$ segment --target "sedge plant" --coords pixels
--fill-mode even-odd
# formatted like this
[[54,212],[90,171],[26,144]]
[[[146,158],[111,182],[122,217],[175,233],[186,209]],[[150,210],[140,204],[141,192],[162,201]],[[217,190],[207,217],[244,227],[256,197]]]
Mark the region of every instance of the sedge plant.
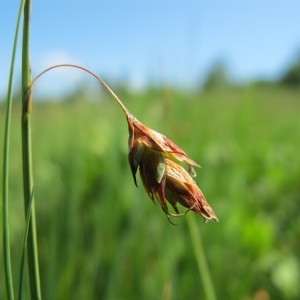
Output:
[[[199,167],[182,149],[164,135],[153,130],[138,121],[128,110],[117,96],[105,82],[92,72],[80,66],[68,64],[57,65],[49,68],[42,72],[32,82],[30,68],[30,49],[29,45],[30,27],[30,14],[31,0],[21,1],[20,12],[23,8],[22,76],[22,117],[21,121],[22,135],[23,180],[26,226],[20,275],[19,290],[19,299],[22,299],[22,286],[25,246],[27,250],[30,288],[32,299],[41,299],[41,291],[40,282],[35,210],[31,132],[32,94],[32,86],[37,79],[49,70],[60,67],[71,67],[80,69],[94,76],[108,91],[120,106],[125,115],[129,131],[128,145],[129,149],[128,155],[129,163],[135,185],[137,186],[136,174],[139,170],[142,183],[147,193],[153,202],[157,201],[171,222],[170,217],[179,217],[184,215],[190,210],[203,217],[205,221],[212,220],[218,220],[215,213],[207,202],[203,194],[192,177],[196,175],[193,167]],[[10,262],[10,251],[8,217],[8,174],[9,130],[11,103],[11,90],[12,82],[11,77],[9,82],[6,120],[4,161],[3,224],[3,231],[6,287],[8,299],[14,299],[14,295]],[[205,262],[205,255],[201,243],[199,231],[195,223],[190,221],[189,226],[198,263],[204,289],[208,299],[214,299],[215,297],[208,269]],[[185,212],[179,213],[178,204],[186,208]],[[14,60],[16,37],[15,38],[12,65]],[[188,170],[182,167],[182,163],[188,165]],[[174,212],[170,212],[169,205],[173,208]],[[10,76],[14,73],[11,69]],[[203,257],[201,262],[198,257]],[[19,23],[21,13],[18,18]],[[18,29],[18,22],[16,33]]]
[[[136,174],[139,169],[142,182],[146,191],[153,202],[157,199],[163,211],[168,217],[170,222],[173,224],[169,217],[179,217],[184,215],[191,210],[202,216],[206,222],[209,220],[218,220],[214,212],[207,202],[203,194],[195,182],[192,178],[196,173],[193,167],[199,167],[199,165],[188,157],[186,153],[173,142],[165,136],[149,128],[140,122],[133,116],[114,92],[101,78],[89,70],[81,66],[70,64],[60,64],[48,68],[42,72],[33,80],[32,86],[36,80],[47,72],[53,69],[63,67],[70,67],[79,69],[88,73],[97,79],[112,96],[124,113],[126,118],[129,130],[129,136],[128,145],[129,149],[128,156],[129,162],[135,185],[137,186]],[[190,232],[198,268],[207,299],[211,300],[215,300],[216,298],[202,242],[200,233],[193,215],[188,220],[188,228]],[[188,209],[183,213],[179,213],[177,206],[178,203]],[[187,172],[179,163],[185,163],[188,167]],[[174,209],[175,213],[170,212],[168,208],[167,203]]]
[[[77,68],[89,73],[98,80],[113,97],[121,108],[125,115],[127,121],[129,132],[128,149],[129,147],[128,158],[135,185],[137,186],[136,174],[138,170],[143,184],[146,191],[153,202],[157,199],[162,209],[167,216],[179,217],[191,210],[202,216],[205,221],[212,220],[218,220],[214,212],[206,200],[203,194],[192,177],[197,175],[193,167],[200,167],[196,162],[189,158],[185,152],[177,145],[172,141],[162,134],[151,129],[143,124],[134,117],[108,85],[100,78],[92,72],[78,65],[66,64],[61,64],[50,67],[42,72],[33,80],[32,85],[41,76],[52,69],[60,67],[70,67]],[[177,205],[178,203],[188,209],[183,213],[179,213]],[[189,167],[187,171],[178,163],[184,163]],[[167,204],[170,204],[176,213],[170,212]]]

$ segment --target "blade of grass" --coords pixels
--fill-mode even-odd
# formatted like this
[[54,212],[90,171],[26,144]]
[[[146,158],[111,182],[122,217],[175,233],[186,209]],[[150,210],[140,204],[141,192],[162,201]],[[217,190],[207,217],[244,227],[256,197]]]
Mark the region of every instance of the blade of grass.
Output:
[[20,1],[13,43],[8,83],[6,99],[6,114],[4,134],[3,176],[3,234],[4,256],[5,283],[7,296],[9,300],[14,299],[13,285],[11,267],[10,249],[9,226],[9,220],[8,216],[9,208],[8,191],[9,181],[8,177],[9,165],[9,150],[10,128],[11,117],[12,95],[13,77],[14,73],[15,57],[17,46],[18,35],[20,26],[21,18],[25,0]]
[[20,268],[19,288],[19,295],[18,299],[21,300],[22,298],[22,294],[23,278],[23,274],[25,262],[25,255],[27,244],[28,233],[31,215],[32,209],[32,205],[34,197],[34,190],[32,190],[31,197],[26,216],[26,224],[23,242],[22,253]]
[[36,225],[34,197],[31,193],[33,189],[33,175],[31,139],[31,106],[32,102],[30,85],[31,85],[30,63],[29,52],[30,15],[31,1],[27,0],[24,7],[23,43],[22,46],[22,146],[23,168],[23,186],[24,190],[25,216],[26,216],[28,210],[31,197],[32,197],[31,217],[29,223],[27,251],[28,249],[28,258],[29,276],[31,295],[31,299],[41,299],[40,281],[38,259]]
[[197,262],[198,268],[203,285],[204,291],[206,295],[206,299],[211,300],[216,300],[216,297],[211,277],[207,263],[203,246],[200,233],[199,231],[193,214],[189,214],[187,217],[187,221],[189,230],[191,235],[191,238]]

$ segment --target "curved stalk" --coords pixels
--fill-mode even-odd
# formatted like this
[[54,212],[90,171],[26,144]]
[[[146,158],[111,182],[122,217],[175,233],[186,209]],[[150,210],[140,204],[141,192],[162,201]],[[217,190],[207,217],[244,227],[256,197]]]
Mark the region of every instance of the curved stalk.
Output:
[[103,80],[94,73],[91,71],[81,66],[73,64],[60,64],[49,67],[37,75],[33,80],[30,86],[30,88],[31,88],[37,79],[47,72],[53,69],[63,67],[71,67],[79,69],[84,71],[91,75],[98,80],[113,97],[126,115],[130,114],[128,110],[122,102],[118,97],[107,84],[106,84],[104,80]]

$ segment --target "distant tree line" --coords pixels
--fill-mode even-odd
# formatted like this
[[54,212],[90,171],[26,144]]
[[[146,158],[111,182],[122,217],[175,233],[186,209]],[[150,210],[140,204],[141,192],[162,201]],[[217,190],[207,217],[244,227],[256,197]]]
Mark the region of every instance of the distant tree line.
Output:
[[300,53],[299,53],[294,61],[289,68],[288,68],[279,81],[279,83],[290,86],[300,86]]
[[[300,50],[296,57],[279,78],[276,80],[257,79],[255,82],[256,84],[265,86],[270,85],[280,85],[288,87],[300,87]],[[233,86],[234,84],[230,79],[225,61],[219,60],[213,65],[208,73],[204,82],[202,86],[205,90],[214,89],[225,88],[223,87]]]

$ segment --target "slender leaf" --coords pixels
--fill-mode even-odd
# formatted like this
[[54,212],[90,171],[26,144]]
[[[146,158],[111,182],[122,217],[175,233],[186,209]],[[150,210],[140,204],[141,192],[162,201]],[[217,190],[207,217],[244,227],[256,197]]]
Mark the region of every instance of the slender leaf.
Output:
[[212,282],[211,277],[207,263],[203,245],[202,243],[201,236],[196,223],[194,214],[189,214],[187,219],[188,221],[188,226],[191,236],[191,238],[194,250],[200,276],[202,280],[204,291],[206,295],[206,299],[211,300],[215,300],[216,298],[214,287]]
[[[23,45],[22,46],[22,146],[23,168],[23,183],[24,191],[25,213],[26,216],[32,195],[33,185],[33,174],[31,133],[31,102],[32,102],[30,85],[31,85],[30,63],[29,52],[30,52],[29,45],[30,21],[30,13],[31,1],[27,0],[24,7]],[[28,238],[28,242],[27,246],[28,250],[28,258],[29,276],[31,295],[32,299],[41,299],[40,281],[39,272],[37,240],[35,214],[34,198],[31,209],[31,217],[29,223]]]
[[11,116],[12,96],[13,92],[12,91],[16,50],[17,48],[17,43],[22,13],[25,1],[21,0],[18,13],[16,25],[12,50],[12,55],[10,64],[10,68],[7,91],[6,102],[6,117],[5,121],[4,142],[3,170],[3,233],[4,257],[5,280],[7,296],[9,300],[14,299],[14,295],[13,286],[11,266],[10,249],[9,226],[9,198],[8,194],[9,178],[9,148],[10,130]]
[[26,224],[23,242],[22,253],[21,261],[20,265],[20,269],[19,288],[19,295],[18,299],[21,300],[22,298],[22,294],[23,278],[23,274],[25,262],[25,255],[27,244],[27,240],[29,227],[32,209],[32,207],[34,196],[34,190],[32,190],[31,198],[28,206],[26,218]]

